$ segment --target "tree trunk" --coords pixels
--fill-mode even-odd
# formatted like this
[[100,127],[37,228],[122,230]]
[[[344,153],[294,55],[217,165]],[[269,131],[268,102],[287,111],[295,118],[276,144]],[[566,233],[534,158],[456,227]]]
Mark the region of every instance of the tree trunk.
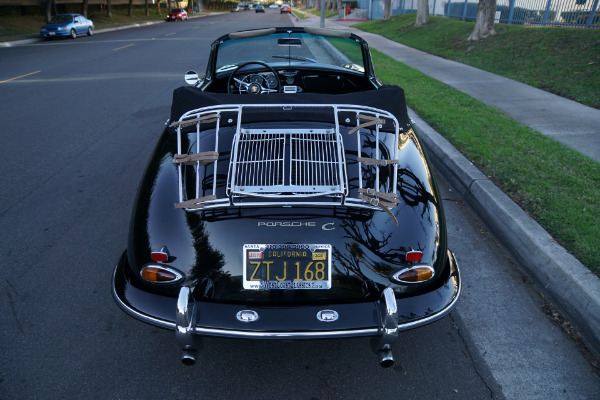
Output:
[[87,18],[88,16],[87,9],[88,11],[88,0],[83,0],[82,7],[82,12],[81,12],[83,16]]
[[416,18],[415,27],[419,27],[423,25],[428,24],[430,19],[429,14],[428,0],[418,0],[417,9],[417,13]]
[[383,15],[381,19],[383,20],[387,20],[390,18],[391,12],[391,0],[384,0],[384,10]]
[[128,9],[128,15],[129,17],[133,17],[133,0],[129,0]]
[[145,15],[148,16],[149,16],[149,0],[145,0]]
[[468,40],[476,41],[496,34],[494,27],[495,14],[496,8],[496,0],[480,0],[479,2],[475,26],[473,31],[468,38]]
[[53,0],[46,0],[46,22],[48,23],[50,20],[52,16],[52,6]]
[[112,19],[112,9],[111,0],[107,0],[107,17],[111,19]]
[[158,15],[161,15],[160,0],[157,0],[157,11]]

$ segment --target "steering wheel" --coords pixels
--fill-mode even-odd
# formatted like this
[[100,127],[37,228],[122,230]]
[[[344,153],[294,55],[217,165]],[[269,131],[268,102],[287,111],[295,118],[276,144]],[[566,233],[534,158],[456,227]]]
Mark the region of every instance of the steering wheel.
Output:
[[[227,85],[227,90],[231,95],[232,80],[235,80],[240,86],[245,88],[246,92],[250,94],[259,94],[266,93],[279,92],[281,86],[281,82],[278,74],[272,67],[265,63],[260,61],[251,61],[242,64],[235,69],[229,77]],[[277,81],[276,87],[272,89],[267,87],[263,87],[262,84],[254,82],[245,82],[242,80],[233,77],[238,73],[238,71],[246,66],[251,64],[255,64],[263,66],[267,69],[272,72],[275,77]]]

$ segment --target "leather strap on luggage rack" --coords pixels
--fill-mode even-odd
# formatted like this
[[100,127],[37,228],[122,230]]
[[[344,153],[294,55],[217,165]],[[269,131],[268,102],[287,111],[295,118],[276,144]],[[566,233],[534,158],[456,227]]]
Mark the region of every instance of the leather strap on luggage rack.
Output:
[[178,154],[174,156],[173,162],[174,164],[195,165],[199,162],[199,165],[206,165],[216,161],[219,157],[219,153],[214,151],[205,152],[192,154]]
[[200,209],[204,207],[204,202],[216,199],[216,195],[210,195],[203,197],[189,200],[178,203],[175,204],[175,208],[178,209],[184,208],[193,209]]
[[359,193],[358,197],[361,199],[366,201],[375,206],[378,206],[390,216],[394,222],[397,227],[398,222],[395,216],[391,211],[391,208],[393,208],[400,203],[395,193],[386,193],[375,191],[374,189],[358,188]]
[[211,115],[207,115],[200,117],[188,120],[178,121],[171,123],[170,127],[179,127],[183,128],[194,125],[200,122],[203,122],[208,123],[217,121],[219,117],[215,114]]
[[363,157],[359,157],[358,156],[357,161],[362,163],[366,165],[372,165],[385,166],[399,163],[399,160],[383,159],[375,159]]
[[368,116],[369,115],[365,115],[358,114],[357,119],[362,122],[363,121],[368,121],[358,125],[349,131],[348,134],[350,135],[359,130],[362,128],[379,124],[384,124],[385,120],[380,118]]

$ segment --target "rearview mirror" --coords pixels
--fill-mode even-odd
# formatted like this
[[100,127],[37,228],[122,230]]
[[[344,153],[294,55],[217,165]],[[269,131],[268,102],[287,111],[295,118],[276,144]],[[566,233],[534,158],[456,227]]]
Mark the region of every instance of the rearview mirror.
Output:
[[282,38],[278,39],[278,45],[281,46],[298,46],[298,47],[302,45],[302,43],[301,39],[295,38]]

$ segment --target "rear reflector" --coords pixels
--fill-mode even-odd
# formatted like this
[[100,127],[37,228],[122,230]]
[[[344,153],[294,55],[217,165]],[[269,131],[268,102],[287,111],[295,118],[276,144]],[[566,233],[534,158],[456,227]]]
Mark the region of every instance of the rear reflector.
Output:
[[169,251],[168,250],[166,246],[164,246],[159,250],[161,251],[152,252],[151,255],[151,259],[156,262],[168,262],[170,257]]
[[409,262],[417,262],[421,261],[422,257],[422,252],[420,251],[410,251],[406,253],[406,261]]
[[152,252],[151,255],[151,259],[156,262],[168,262],[168,257],[165,253],[157,252]]

